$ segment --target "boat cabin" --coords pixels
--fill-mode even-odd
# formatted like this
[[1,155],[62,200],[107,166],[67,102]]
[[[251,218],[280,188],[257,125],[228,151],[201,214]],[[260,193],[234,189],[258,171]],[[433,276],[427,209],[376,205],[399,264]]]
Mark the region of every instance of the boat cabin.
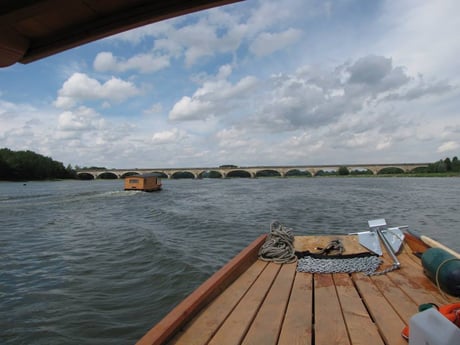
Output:
[[153,174],[143,174],[141,175],[129,176],[125,178],[124,183],[124,190],[133,190],[150,192],[153,191],[161,190],[162,185],[159,177]]

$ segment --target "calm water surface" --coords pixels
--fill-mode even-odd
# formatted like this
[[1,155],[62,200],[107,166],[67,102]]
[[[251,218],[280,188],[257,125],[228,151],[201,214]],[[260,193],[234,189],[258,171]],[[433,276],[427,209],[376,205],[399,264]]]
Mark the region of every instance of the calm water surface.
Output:
[[288,179],[163,180],[164,190],[158,193],[124,192],[121,180],[12,183],[0,182],[0,344],[132,344],[189,293],[259,235],[268,232],[271,221],[277,220],[292,228],[297,235],[312,233],[346,233],[367,229],[367,219],[384,217],[391,226],[407,225],[460,251],[460,178],[292,178]]

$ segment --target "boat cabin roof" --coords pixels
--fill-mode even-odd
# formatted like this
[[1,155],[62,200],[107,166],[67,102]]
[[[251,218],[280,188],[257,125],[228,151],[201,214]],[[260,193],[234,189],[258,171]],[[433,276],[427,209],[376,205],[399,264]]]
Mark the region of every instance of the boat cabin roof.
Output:
[[242,0],[85,0],[42,0],[38,1],[24,0],[2,0],[0,8],[0,67],[8,66],[18,62],[27,63],[115,34],[141,26],[178,16],[201,10],[223,5]]
[[126,179],[129,178],[147,178],[151,177],[160,178],[159,176],[153,173],[145,173],[147,174],[131,175],[126,177]]

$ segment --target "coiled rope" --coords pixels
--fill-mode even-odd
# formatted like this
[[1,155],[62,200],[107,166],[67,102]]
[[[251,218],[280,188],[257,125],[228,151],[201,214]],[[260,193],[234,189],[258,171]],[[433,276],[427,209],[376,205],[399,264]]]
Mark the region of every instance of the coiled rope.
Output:
[[292,263],[297,260],[293,243],[294,243],[294,236],[292,232],[292,229],[284,227],[279,221],[273,221],[270,227],[270,231],[265,242],[260,249],[258,255],[261,260],[273,262],[281,264],[286,263]]

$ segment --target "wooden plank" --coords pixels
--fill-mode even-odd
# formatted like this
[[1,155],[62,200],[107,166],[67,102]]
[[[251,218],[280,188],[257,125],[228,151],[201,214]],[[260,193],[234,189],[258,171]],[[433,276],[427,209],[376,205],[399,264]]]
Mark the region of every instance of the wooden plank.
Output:
[[348,335],[340,304],[333,281],[332,274],[314,274],[314,337],[316,345],[351,345]]
[[293,287],[278,343],[278,345],[312,345],[312,315],[313,311],[312,296],[312,283],[313,275],[309,273],[305,273],[297,272],[295,276]]
[[187,322],[193,318],[200,310],[228,286],[257,259],[258,250],[265,240],[266,235],[262,235],[247,247],[205,282],[185,299],[164,318],[141,338],[137,343],[139,345],[158,345],[162,344]]
[[406,274],[402,271],[400,272],[395,272],[388,277],[396,284],[399,285],[402,290],[418,305],[426,303],[434,303],[438,305],[441,305],[446,303],[444,299],[439,296],[439,294],[428,291],[417,283],[408,278]]
[[259,276],[268,263],[260,260],[258,260],[245,272],[204,310],[191,322],[178,338],[171,342],[171,344],[180,345],[205,345],[215,333],[237,304]]
[[[417,263],[412,260],[406,255],[401,255],[400,262],[401,260],[403,272],[408,279],[419,286],[432,295],[437,297],[437,299],[441,299],[441,304],[453,303],[458,300],[454,297],[440,292],[437,286],[423,273],[423,269],[421,263]],[[427,302],[433,302],[432,300]]]
[[[421,268],[421,258],[420,258],[413,254],[417,252],[418,251],[414,251],[414,249],[410,246],[413,244],[404,243],[400,255],[403,256],[404,256],[412,261],[412,264],[415,264],[416,266]],[[415,249],[419,249],[422,250],[422,248],[416,246]]]
[[406,324],[412,316],[418,312],[418,304],[413,301],[405,292],[388,277],[395,272],[391,272],[386,275],[374,276],[371,278],[374,283],[385,297],[392,307],[398,314]]
[[363,299],[370,314],[378,328],[379,332],[387,345],[407,345],[407,341],[402,338],[401,333],[402,329],[406,326],[404,322],[382,294],[378,288],[370,278],[361,273],[353,273],[352,278],[355,283],[362,298]]
[[350,339],[353,345],[367,345],[371,344],[376,345],[385,345],[380,335],[376,326],[372,320],[352,281],[351,277],[347,274],[334,274],[333,277],[340,303]]
[[403,234],[405,235],[404,239],[408,248],[408,252],[415,252],[422,253],[426,251],[430,247],[425,243],[412,234],[408,233]]
[[[418,275],[423,275],[421,267],[417,270],[405,261],[411,260],[405,255],[401,255],[400,260],[402,265],[400,270],[397,270],[388,275],[389,279],[390,279],[397,285],[418,305],[425,303],[434,303],[440,305],[446,303],[445,299],[441,297],[437,291],[433,291],[421,285],[415,279],[411,279],[411,275],[417,274]],[[419,281],[421,279],[416,279]]]
[[256,314],[263,302],[271,286],[281,267],[281,265],[273,264],[268,264],[265,269],[242,299],[209,342],[209,345],[239,345],[246,334]]
[[267,296],[242,343],[242,345],[276,345],[278,340],[285,313],[292,287],[297,264],[295,263],[291,264],[286,264],[282,265],[281,269],[267,295]]

